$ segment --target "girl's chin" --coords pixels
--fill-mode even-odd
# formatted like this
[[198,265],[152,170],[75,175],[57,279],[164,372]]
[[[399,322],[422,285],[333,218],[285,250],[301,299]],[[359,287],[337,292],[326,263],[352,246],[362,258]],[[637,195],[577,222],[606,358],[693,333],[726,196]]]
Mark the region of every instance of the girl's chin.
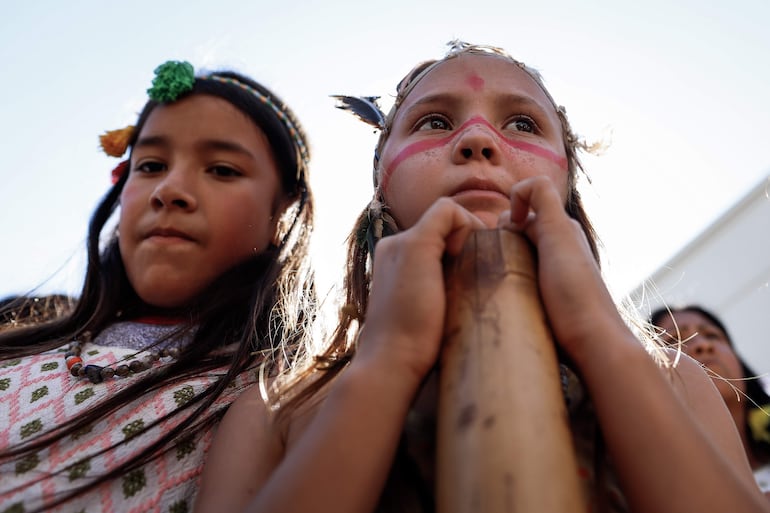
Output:
[[472,213],[482,221],[486,228],[493,229],[498,227],[500,214],[505,210],[510,208],[510,200],[506,197],[496,192],[490,191],[465,191],[452,197],[453,200]]
[[470,210],[474,215],[479,218],[487,229],[494,229],[498,227],[500,214],[501,212],[485,210]]

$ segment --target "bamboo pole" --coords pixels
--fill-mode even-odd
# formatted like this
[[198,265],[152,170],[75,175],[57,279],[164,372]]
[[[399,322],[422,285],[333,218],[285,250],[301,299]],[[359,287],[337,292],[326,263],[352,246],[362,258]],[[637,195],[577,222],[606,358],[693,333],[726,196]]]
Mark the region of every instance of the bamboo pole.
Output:
[[555,349],[539,296],[532,247],[523,236],[504,230],[481,230],[471,235],[461,254],[447,265],[447,320],[440,372],[437,447],[437,513],[569,513],[587,511],[578,479],[577,466],[562,393]]

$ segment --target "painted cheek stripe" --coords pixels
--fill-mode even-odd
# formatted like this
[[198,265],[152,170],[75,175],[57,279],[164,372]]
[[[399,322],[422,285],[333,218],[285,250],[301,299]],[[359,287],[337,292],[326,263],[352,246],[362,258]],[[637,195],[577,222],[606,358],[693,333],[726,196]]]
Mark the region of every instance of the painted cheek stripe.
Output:
[[419,141],[407,146],[387,166],[381,179],[381,187],[385,191],[390,176],[402,162],[416,154],[447,145],[462,134],[465,130],[474,125],[481,125],[492,131],[500,140],[510,147],[545,159],[555,163],[563,169],[567,169],[567,159],[547,149],[532,143],[507,138],[482,117],[477,116],[470,119],[449,135],[443,138]]
[[395,170],[400,164],[403,161],[418,153],[422,153],[432,149],[446,145],[457,135],[451,134],[443,138],[419,141],[412,144],[403,149],[384,170],[381,180],[381,187],[383,191],[387,189],[387,185],[390,177]]

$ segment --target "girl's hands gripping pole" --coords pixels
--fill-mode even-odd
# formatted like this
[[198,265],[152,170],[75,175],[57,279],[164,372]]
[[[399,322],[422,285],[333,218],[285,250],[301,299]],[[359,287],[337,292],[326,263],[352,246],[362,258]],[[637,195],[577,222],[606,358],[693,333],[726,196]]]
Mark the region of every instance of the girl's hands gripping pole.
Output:
[[[758,493],[738,437],[722,402],[706,374],[689,358],[683,357],[674,371],[659,368],[625,324],[603,282],[598,268],[580,226],[564,210],[564,201],[548,178],[538,177],[521,181],[511,189],[511,212],[501,214],[500,226],[524,233],[537,248],[539,288],[548,319],[558,344],[568,353],[580,371],[591,396],[602,432],[624,493],[632,511],[681,512],[704,511],[768,511],[764,497]],[[666,433],[665,437],[653,436],[649,433]]]
[[511,189],[511,211],[501,213],[499,226],[524,233],[537,248],[539,288],[547,315],[556,339],[578,365],[586,358],[590,358],[591,348],[586,346],[594,338],[598,320],[624,324],[604,283],[599,269],[580,224],[565,212],[563,199],[550,179],[541,176],[522,180]]
[[[458,254],[472,230],[485,228],[480,219],[448,198],[440,198],[426,211],[415,225],[407,230],[381,240],[377,246],[374,262],[372,288],[366,322],[361,334],[361,345],[356,358],[361,361],[381,358],[396,365],[419,383],[436,362],[444,326],[446,302],[442,260],[445,253],[452,255]],[[383,337],[388,341],[384,344],[367,343],[367,339]]]

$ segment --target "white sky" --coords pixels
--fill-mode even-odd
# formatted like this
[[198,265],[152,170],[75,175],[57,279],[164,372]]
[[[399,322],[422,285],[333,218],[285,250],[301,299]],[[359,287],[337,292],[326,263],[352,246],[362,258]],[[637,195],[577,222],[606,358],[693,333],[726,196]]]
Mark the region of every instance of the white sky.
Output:
[[293,107],[309,134],[314,154],[311,172],[318,207],[315,258],[322,290],[327,290],[341,273],[345,236],[371,193],[371,163],[376,134],[367,126],[335,108],[329,94],[381,95],[387,104],[397,82],[416,62],[444,55],[446,41],[456,38],[503,47],[517,58],[539,69],[557,102],[565,105],[575,130],[592,141],[612,131],[612,145],[604,157],[583,159],[593,184],[581,184],[589,211],[606,246],[605,273],[612,292],[619,296],[631,290],[770,172],[770,4],[767,0],[546,2],[519,1],[425,2],[394,0],[381,4],[358,1],[259,2],[255,1],[135,0],[128,2],[5,0],[0,13],[0,245],[0,296],[27,292],[61,269],[40,291],[79,292],[84,264],[82,248],[91,211],[110,185],[109,173],[116,161],[98,150],[98,134],[135,122],[157,65],[169,59],[188,60],[197,68],[231,68],[248,74],[275,90]]

